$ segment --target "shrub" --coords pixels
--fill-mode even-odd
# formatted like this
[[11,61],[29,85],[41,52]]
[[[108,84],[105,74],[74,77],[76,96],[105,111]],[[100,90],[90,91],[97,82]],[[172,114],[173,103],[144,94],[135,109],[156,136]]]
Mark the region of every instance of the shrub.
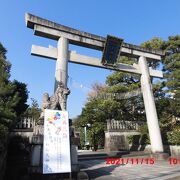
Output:
[[175,128],[177,129],[173,129],[175,130],[167,133],[168,142],[172,145],[180,145],[180,127]]

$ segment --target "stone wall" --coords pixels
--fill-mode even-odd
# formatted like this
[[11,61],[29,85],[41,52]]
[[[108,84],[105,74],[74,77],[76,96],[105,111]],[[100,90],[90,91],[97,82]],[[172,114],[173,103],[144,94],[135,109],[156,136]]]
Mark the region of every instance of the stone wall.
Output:
[[[180,157],[180,146],[174,145],[164,145],[164,151],[170,154],[170,156],[175,157]],[[146,145],[145,150],[145,151],[150,152],[151,152],[151,145]]]
[[141,134],[137,131],[139,131],[139,126],[144,122],[132,121],[123,121],[111,119],[112,120],[107,120],[107,131],[105,131],[105,150],[109,152],[110,151],[123,151],[121,150],[129,151],[128,135],[129,136],[137,135]]
[[14,131],[10,132],[10,135],[11,137],[16,136],[20,136],[26,138],[28,138],[30,143],[32,141],[33,131],[29,130],[23,131],[25,130],[16,130],[18,131]]
[[105,150],[109,152],[110,151],[114,151],[129,150],[129,145],[127,137],[130,135],[138,135],[141,133],[134,131],[116,132],[118,131],[114,132],[106,131],[105,134]]
[[180,146],[170,146],[170,150],[171,156],[180,157]]
[[142,126],[143,122],[139,121],[129,121],[117,120],[111,119],[113,120],[107,120],[107,131],[113,131],[111,130],[118,131],[127,131],[125,130],[130,131],[128,130],[134,131],[138,131],[141,124]]

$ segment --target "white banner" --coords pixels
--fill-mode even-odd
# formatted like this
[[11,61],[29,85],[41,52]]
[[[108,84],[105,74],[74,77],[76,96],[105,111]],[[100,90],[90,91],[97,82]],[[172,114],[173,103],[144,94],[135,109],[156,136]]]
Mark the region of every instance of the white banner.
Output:
[[43,174],[58,173],[62,173],[71,172],[71,167],[70,150],[69,129],[69,125],[68,112],[66,111],[52,110],[46,109],[45,111],[44,124],[44,135],[43,156]]

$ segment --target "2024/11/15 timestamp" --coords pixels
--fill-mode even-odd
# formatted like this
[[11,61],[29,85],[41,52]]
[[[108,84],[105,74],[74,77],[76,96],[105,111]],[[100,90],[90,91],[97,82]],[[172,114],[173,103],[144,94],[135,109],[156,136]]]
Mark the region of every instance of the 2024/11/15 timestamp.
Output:
[[121,165],[126,164],[130,164],[134,165],[135,163],[135,165],[142,164],[147,164],[154,165],[155,161],[155,159],[153,158],[107,158],[106,161],[107,166],[108,164],[111,165],[116,165],[123,164]]

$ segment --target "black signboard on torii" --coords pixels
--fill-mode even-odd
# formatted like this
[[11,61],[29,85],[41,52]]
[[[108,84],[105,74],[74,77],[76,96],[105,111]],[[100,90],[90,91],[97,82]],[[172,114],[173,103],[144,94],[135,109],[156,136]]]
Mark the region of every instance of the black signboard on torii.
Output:
[[120,54],[123,41],[124,40],[113,36],[108,35],[106,40],[105,45],[103,52],[102,61],[100,62],[104,65],[116,65],[116,64],[120,58]]

